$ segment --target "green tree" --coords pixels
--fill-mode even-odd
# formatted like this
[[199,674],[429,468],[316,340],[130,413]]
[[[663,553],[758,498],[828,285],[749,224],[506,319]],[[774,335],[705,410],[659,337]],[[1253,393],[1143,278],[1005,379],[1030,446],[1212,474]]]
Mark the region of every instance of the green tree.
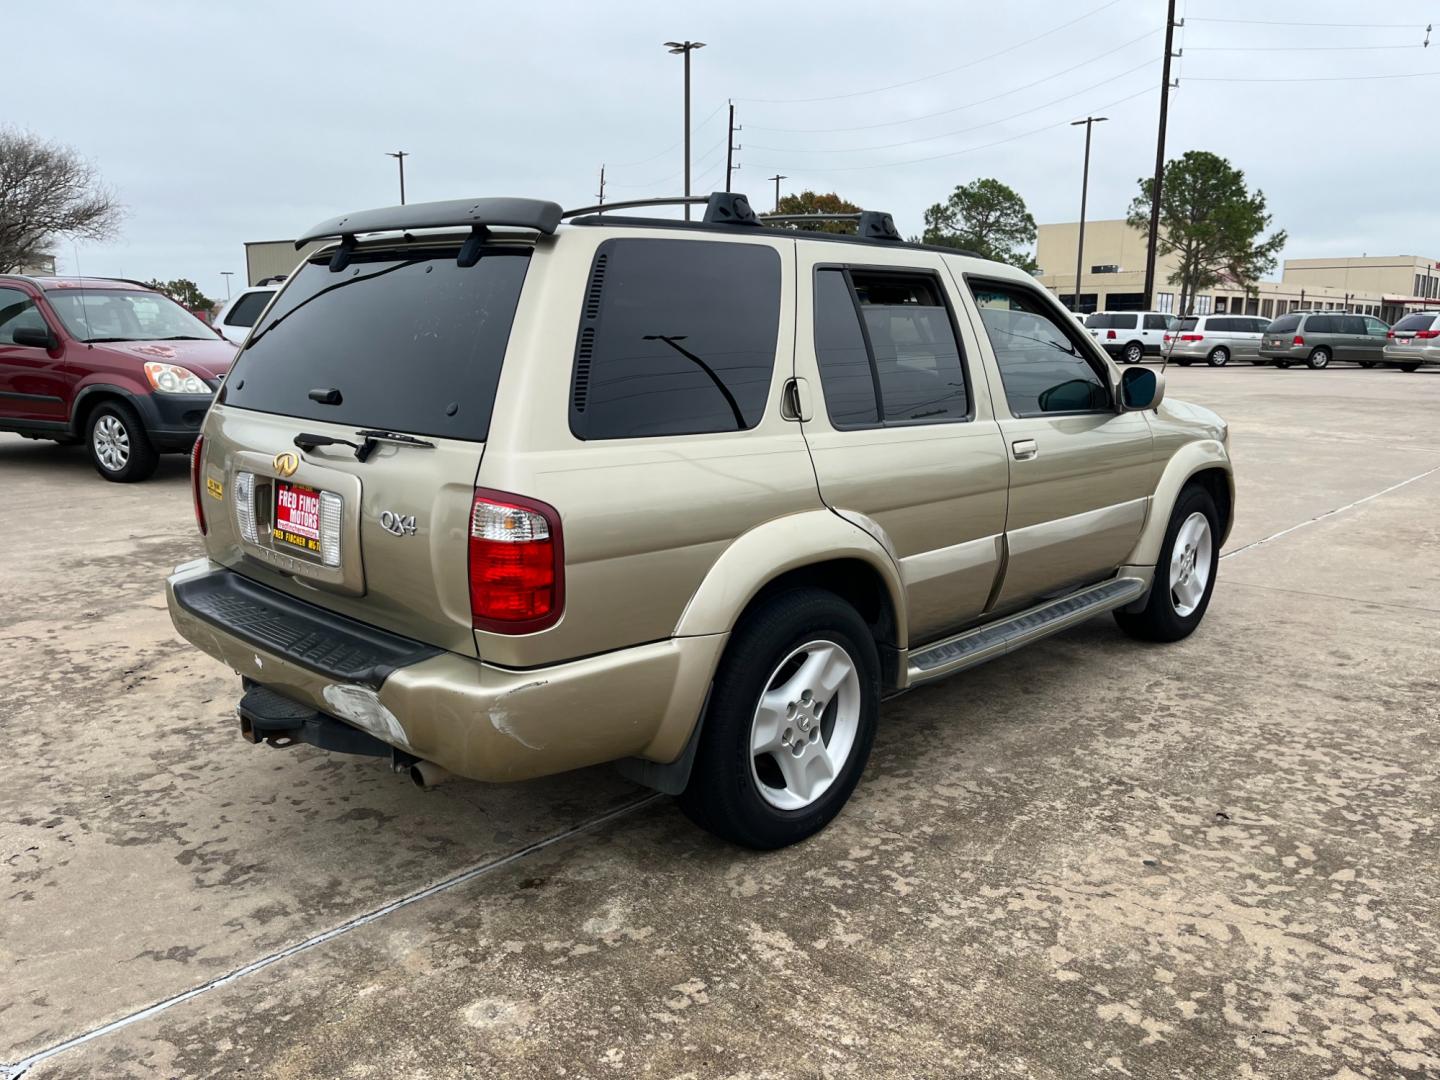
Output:
[[177,279],[167,282],[153,280],[146,282],[148,286],[169,296],[187,309],[211,311],[216,307],[216,301],[204,296],[197,285],[189,279]]
[[[780,214],[859,214],[862,208],[833,193],[818,193],[807,190],[796,194],[785,195],[781,198],[776,212]],[[842,234],[855,234],[858,228],[858,221],[829,221],[803,224],[792,224],[784,227]]]
[[[1287,237],[1283,229],[1261,239],[1271,222],[1263,192],[1246,188],[1244,173],[1222,157],[1206,151],[1190,151],[1166,164],[1161,199],[1157,253],[1178,256],[1177,270],[1167,280],[1180,289],[1179,313],[1188,313],[1197,292],[1225,281],[1249,290],[1255,281],[1274,268]],[[1153,192],[1153,177],[1139,180],[1141,191],[1129,208],[1127,219],[1132,228],[1148,232]]]
[[982,178],[956,188],[945,202],[933,205],[925,212],[923,242],[970,250],[981,256],[1020,267],[1032,272],[1037,268],[1034,259],[1023,249],[1035,241],[1037,231],[1035,221],[1021,196],[1007,185],[993,178]]

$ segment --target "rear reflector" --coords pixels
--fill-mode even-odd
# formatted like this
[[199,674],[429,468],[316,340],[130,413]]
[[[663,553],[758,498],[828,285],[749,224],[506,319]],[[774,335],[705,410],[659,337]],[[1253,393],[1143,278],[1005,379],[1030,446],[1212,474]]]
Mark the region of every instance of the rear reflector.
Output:
[[194,509],[197,525],[202,536],[207,535],[208,528],[201,496],[201,464],[203,452],[204,436],[197,436],[190,455],[190,464],[192,491]]
[[563,550],[559,514],[548,504],[507,493],[477,488],[472,507],[468,569],[473,626],[479,629],[508,634],[526,633],[544,629],[558,621],[563,609]]

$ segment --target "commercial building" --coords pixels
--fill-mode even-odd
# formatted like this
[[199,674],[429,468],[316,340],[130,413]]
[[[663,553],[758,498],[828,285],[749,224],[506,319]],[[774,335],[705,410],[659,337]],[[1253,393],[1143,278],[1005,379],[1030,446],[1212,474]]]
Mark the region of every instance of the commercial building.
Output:
[[297,251],[292,240],[245,242],[247,284],[253,286],[268,278],[288,276],[304,258],[323,245],[319,242],[312,242]]
[[[1377,316],[1392,324],[1408,312],[1429,309],[1440,310],[1440,260],[1409,256],[1284,260],[1280,281],[1222,284],[1201,291],[1190,301],[1193,314],[1234,312],[1269,317],[1300,308],[1338,309]],[[1179,289],[1168,281],[1177,268],[1175,256],[1158,256],[1153,291],[1147,298],[1144,290],[1146,234],[1129,226],[1123,219],[1086,222],[1083,264],[1077,301],[1075,269],[1079,223],[1041,224],[1037,237],[1038,279],[1073,310],[1144,310],[1177,311]]]

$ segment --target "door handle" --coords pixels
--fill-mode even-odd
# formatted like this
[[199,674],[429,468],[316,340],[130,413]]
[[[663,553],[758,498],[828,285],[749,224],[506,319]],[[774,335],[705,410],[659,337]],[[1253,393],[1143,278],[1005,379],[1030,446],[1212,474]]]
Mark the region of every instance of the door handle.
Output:
[[1012,452],[1015,460],[1027,460],[1035,458],[1038,453],[1038,447],[1035,439],[1023,439],[1012,442]]

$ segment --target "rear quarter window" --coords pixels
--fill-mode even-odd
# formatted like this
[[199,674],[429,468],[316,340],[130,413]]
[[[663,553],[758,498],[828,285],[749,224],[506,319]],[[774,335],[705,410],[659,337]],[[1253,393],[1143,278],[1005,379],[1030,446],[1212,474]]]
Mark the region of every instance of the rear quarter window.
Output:
[[274,290],[264,290],[242,294],[224,315],[223,321],[226,325],[240,327],[252,327],[274,294]]
[[583,303],[572,378],[570,417],[571,432],[581,439],[614,439],[728,432],[753,428],[762,418],[769,395],[776,356],[781,298],[781,270],[778,252],[766,245],[695,240],[623,238],[604,241],[597,250]]

